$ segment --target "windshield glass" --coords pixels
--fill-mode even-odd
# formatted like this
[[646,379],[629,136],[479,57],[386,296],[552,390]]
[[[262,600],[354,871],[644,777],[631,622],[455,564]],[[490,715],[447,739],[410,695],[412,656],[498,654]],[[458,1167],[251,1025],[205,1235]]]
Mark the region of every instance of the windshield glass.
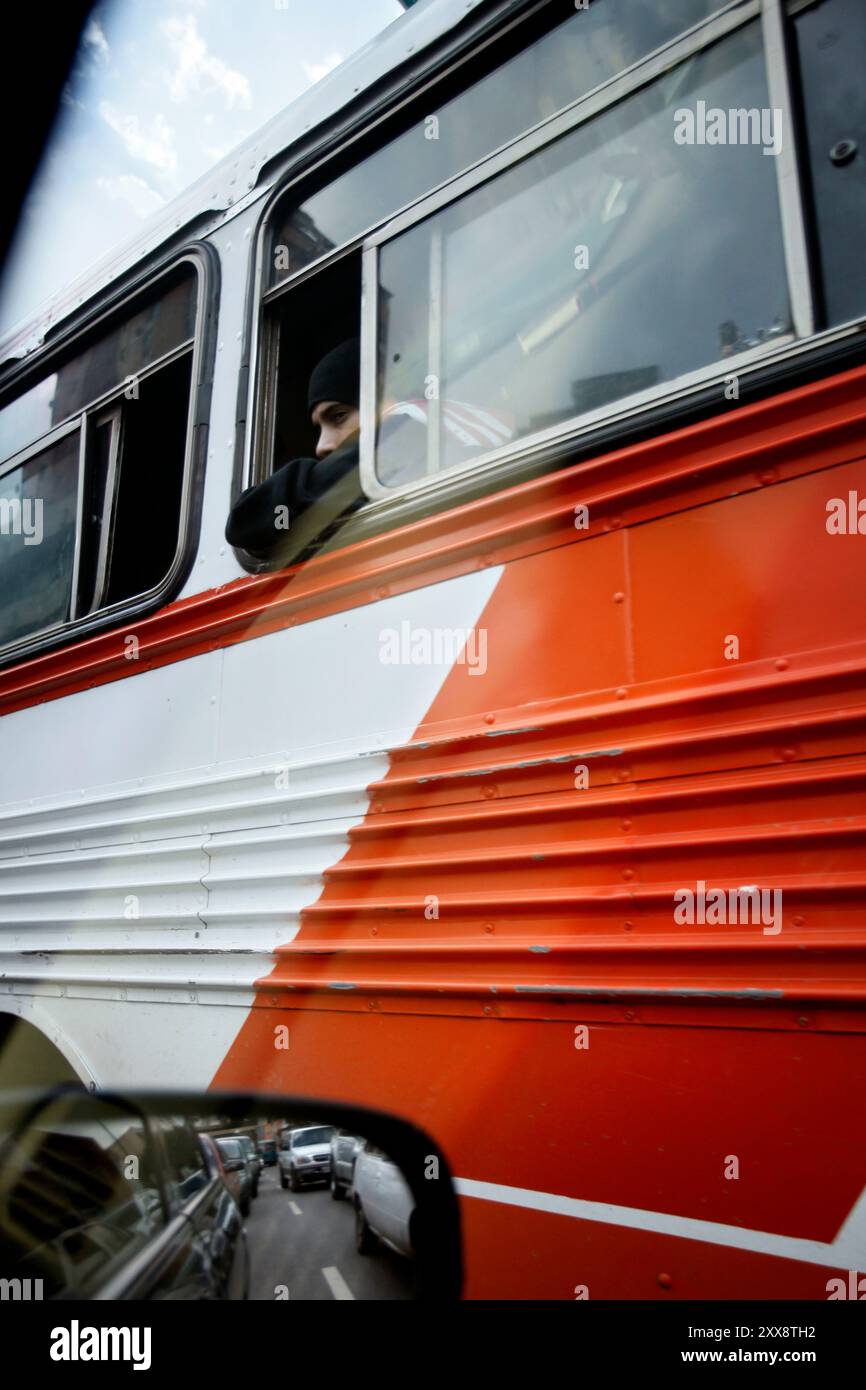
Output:
[[293,1138],[292,1147],[297,1148],[329,1142],[334,1131],[331,1127],[321,1127],[298,1132]]

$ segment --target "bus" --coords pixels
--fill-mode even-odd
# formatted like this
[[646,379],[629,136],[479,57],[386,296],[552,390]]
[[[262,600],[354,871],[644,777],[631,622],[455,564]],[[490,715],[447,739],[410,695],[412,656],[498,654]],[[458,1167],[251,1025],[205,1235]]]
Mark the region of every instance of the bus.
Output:
[[[855,0],[421,0],[11,335],[0,347],[0,1005],[6,1053],[33,1078],[74,1076],[90,1087],[250,1090],[378,1108],[418,1125],[445,1154],[459,1192],[466,1299],[821,1299],[866,1265],[866,880],[864,876],[866,481],[866,96],[866,10]],[[274,519],[283,543],[277,558],[230,545],[225,525],[239,498],[317,450],[307,391],[314,365],[348,340],[359,353],[357,468],[299,513]]]

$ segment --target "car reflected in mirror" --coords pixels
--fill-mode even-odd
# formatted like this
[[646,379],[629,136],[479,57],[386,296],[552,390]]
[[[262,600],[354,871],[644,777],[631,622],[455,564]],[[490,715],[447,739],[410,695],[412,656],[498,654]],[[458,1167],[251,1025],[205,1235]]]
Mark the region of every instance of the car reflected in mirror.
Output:
[[43,1093],[0,1096],[0,1276],[16,1297],[55,1299],[288,1300],[453,1298],[460,1294],[460,1247],[457,1197],[443,1156],[420,1130],[393,1117],[305,1100],[246,1095],[117,1095],[67,1087]]

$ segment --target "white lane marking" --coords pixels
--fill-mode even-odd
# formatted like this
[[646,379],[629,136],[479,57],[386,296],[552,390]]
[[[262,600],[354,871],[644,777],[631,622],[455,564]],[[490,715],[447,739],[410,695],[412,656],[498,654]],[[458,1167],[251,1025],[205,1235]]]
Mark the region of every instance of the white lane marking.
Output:
[[296,1215],[299,1216],[302,1214],[302,1210],[296,1202],[290,1199],[289,1206],[290,1210]]
[[335,1267],[327,1267],[322,1269],[322,1273],[330,1289],[335,1300],[348,1301],[355,1301],[355,1297],[349,1288],[339,1270]]
[[858,1270],[866,1268],[866,1188],[861,1194],[831,1243],[742,1228],[704,1220],[580,1199],[475,1180],[457,1178],[454,1186],[462,1196],[613,1225],[627,1227],[744,1250],[817,1265]]

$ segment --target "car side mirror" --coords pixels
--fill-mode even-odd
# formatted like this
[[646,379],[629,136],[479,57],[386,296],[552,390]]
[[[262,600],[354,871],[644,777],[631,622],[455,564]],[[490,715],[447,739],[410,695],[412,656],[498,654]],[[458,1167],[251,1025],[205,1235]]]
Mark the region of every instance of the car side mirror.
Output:
[[[447,1161],[427,1134],[397,1117],[318,1100],[246,1093],[91,1093],[76,1084],[44,1091],[0,1094],[0,1280],[39,1282],[39,1298],[114,1299],[128,1298],[383,1299],[458,1299],[462,1281],[459,1204]],[[217,1139],[234,1137],[270,1144],[281,1129],[294,1132],[295,1148],[282,1143],[279,1163],[262,1167],[255,1181],[228,1184],[219,1178]],[[224,1175],[247,1171],[246,1157],[220,1158]],[[274,1226],[300,1218],[290,1240],[273,1242]],[[368,1146],[394,1164],[387,1181],[366,1151]],[[339,1128],[356,1142],[331,1148]],[[173,1259],[166,1258],[165,1240],[179,1243]],[[220,1261],[201,1257],[206,1248],[221,1250]],[[208,1243],[208,1225],[219,1239]]]

